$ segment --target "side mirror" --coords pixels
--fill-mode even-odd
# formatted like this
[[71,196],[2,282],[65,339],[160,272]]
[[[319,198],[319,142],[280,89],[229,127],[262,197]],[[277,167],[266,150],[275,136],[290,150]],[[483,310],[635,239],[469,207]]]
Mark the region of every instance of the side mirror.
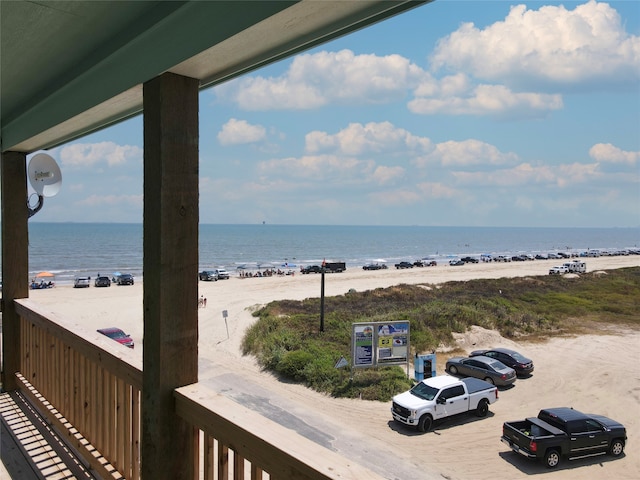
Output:
[[446,398],[445,398],[441,396],[436,399],[436,403],[438,404],[442,404],[442,405],[446,404]]

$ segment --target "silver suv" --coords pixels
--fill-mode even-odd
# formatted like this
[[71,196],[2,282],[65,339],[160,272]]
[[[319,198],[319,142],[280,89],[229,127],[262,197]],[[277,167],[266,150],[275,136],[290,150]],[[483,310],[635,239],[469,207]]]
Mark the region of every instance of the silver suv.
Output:
[[217,277],[218,280],[229,279],[230,277],[229,273],[224,269],[218,269],[213,271],[216,273]]

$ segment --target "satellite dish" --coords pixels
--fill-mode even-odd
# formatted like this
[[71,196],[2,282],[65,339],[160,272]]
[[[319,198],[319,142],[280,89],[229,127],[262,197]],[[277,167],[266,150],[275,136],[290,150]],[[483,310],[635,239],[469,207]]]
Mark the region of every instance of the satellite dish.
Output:
[[29,161],[28,170],[28,175],[30,183],[36,192],[38,198],[37,203],[33,208],[28,198],[27,201],[28,214],[29,218],[36,214],[42,208],[44,201],[44,197],[53,197],[59,192],[62,181],[61,171],[56,162],[50,155],[43,153],[38,153]]
[[30,161],[28,167],[28,175],[30,183],[33,188],[39,196],[52,197],[56,195],[60,189],[62,181],[61,171],[56,162],[50,155],[43,153],[37,153]]

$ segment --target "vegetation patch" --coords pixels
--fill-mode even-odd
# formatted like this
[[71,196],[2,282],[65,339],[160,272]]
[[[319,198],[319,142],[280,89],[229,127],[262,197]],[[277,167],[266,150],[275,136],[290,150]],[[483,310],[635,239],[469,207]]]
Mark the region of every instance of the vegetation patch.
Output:
[[364,369],[334,368],[340,357],[350,359],[352,324],[360,322],[408,321],[410,325],[412,355],[455,346],[452,332],[463,333],[473,325],[498,331],[503,337],[534,341],[558,335],[587,333],[603,326],[603,330],[619,325],[634,329],[640,327],[640,266],[606,271],[607,275],[587,273],[575,279],[556,275],[533,277],[470,280],[462,282],[447,282],[435,288],[431,285],[401,285],[325,298],[324,331],[320,332],[320,298],[311,298],[300,301],[285,300],[270,303],[252,314],[259,318],[243,338],[243,353],[255,355],[263,368],[270,370],[291,381],[300,382],[314,389],[334,396],[387,401],[394,395],[409,388],[412,384],[404,368],[395,366]]

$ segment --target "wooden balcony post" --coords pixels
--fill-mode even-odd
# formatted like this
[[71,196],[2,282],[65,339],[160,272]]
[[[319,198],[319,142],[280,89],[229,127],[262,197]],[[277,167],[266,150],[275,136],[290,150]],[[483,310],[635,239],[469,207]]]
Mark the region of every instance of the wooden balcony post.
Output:
[[143,479],[176,478],[195,479],[194,458],[197,441],[193,426],[176,415],[173,392],[175,388],[197,382],[198,354],[198,229],[199,223],[198,80],[169,73],[166,73],[144,84],[144,281],[143,285],[144,323],[141,466]]
[[28,297],[28,227],[26,154],[21,152],[3,152],[1,160],[1,206],[2,246],[2,344],[0,354],[2,362],[2,388],[6,391],[16,390],[17,386],[15,374],[20,369],[20,322],[12,300]]

